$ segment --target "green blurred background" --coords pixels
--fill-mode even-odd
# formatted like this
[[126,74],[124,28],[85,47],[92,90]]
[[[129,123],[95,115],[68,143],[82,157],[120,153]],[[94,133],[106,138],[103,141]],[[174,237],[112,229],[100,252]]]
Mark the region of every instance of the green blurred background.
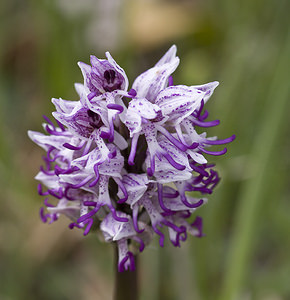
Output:
[[139,266],[140,293],[142,300],[239,299],[260,299],[271,300],[290,299],[290,278],[289,123],[289,91],[290,49],[289,20],[290,2],[286,0],[246,0],[242,1],[224,0],[175,1],[147,0],[58,0],[1,0],[0,5],[0,184],[1,191],[0,214],[0,300],[111,299],[113,291],[113,251],[110,245],[101,243],[95,235],[83,237],[81,231],[68,229],[69,220],[63,219],[51,225],[42,224],[37,213],[43,201],[36,191],[37,183],[33,178],[38,171],[43,152],[27,138],[27,129],[41,131],[42,114],[50,115],[54,109],[49,98],[78,99],[72,84],[83,80],[76,61],[89,62],[90,53],[102,58],[107,49],[127,73],[131,83],[136,76],[153,65],[172,44],[176,44],[181,62],[174,76],[174,83],[192,85],[217,80],[221,83],[206,108],[210,111],[210,120],[221,119],[221,125],[210,130],[210,134],[225,138],[235,133],[238,139],[228,147],[229,153],[220,158],[208,157],[216,162],[223,180],[207,205],[198,212],[204,217],[205,238],[199,239],[190,237],[178,250],[168,243],[160,251],[157,239],[140,255]]

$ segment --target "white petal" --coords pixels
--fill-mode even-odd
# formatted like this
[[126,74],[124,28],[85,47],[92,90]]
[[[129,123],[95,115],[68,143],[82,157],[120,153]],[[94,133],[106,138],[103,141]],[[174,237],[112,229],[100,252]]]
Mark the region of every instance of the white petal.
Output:
[[46,175],[45,173],[41,172],[39,172],[35,177],[35,179],[41,182],[47,187],[50,189],[58,189],[60,187],[59,180],[59,179],[57,175]]
[[196,85],[191,87],[194,88],[205,93],[205,95],[203,99],[204,101],[204,103],[206,103],[213,93],[215,89],[219,84],[218,80],[213,82],[208,83],[201,85]]
[[140,132],[142,130],[141,123],[142,125],[142,120],[140,115],[139,114],[129,110],[128,108],[125,120],[125,124],[129,130],[130,132],[130,137],[131,137],[136,133]]
[[157,113],[160,109],[157,105],[153,104],[144,98],[139,98],[139,97],[130,101],[128,111],[129,111],[128,114],[130,114],[132,112],[139,114],[141,117],[151,120],[149,119],[154,119],[157,115]]
[[52,98],[51,102],[55,105],[57,112],[69,114],[75,109],[80,106],[80,105],[79,101],[72,101],[64,100],[60,98]]
[[67,136],[61,135],[46,135],[38,132],[32,131],[28,131],[28,135],[33,142],[34,142],[44,149],[47,150],[52,146],[60,150],[62,150],[67,149],[62,145],[65,143],[69,143],[71,139],[71,135],[65,135]]
[[193,150],[189,150],[191,149],[187,150],[187,152],[194,161],[200,164],[204,164],[208,162],[207,161],[202,154],[198,153]]
[[90,93],[89,89],[84,85],[80,83],[75,83],[74,85],[75,89],[78,94],[80,98],[83,98]]
[[53,213],[62,214],[66,216],[72,220],[74,220],[80,216],[80,208],[79,204],[78,206],[74,205],[76,206],[71,206],[53,207],[49,207],[47,208],[48,212]]
[[176,56],[177,49],[176,45],[173,45],[165,54],[155,65],[156,66],[160,66],[166,63],[170,63]]
[[169,62],[167,58],[161,61],[161,63],[148,70],[137,77],[132,86],[132,88],[136,90],[138,97],[145,98],[154,103],[158,92],[165,88],[168,82],[168,77],[174,72],[177,67],[179,63],[179,58],[174,56]]

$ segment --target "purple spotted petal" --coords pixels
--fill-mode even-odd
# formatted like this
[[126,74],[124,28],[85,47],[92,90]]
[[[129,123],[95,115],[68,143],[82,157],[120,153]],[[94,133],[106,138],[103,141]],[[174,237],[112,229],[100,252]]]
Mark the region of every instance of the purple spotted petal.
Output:
[[178,124],[184,119],[191,115],[200,105],[201,102],[205,95],[205,93],[192,87],[183,86],[171,86],[160,91],[157,97],[155,103],[162,109],[162,114],[169,117],[168,122],[171,122],[173,124]]

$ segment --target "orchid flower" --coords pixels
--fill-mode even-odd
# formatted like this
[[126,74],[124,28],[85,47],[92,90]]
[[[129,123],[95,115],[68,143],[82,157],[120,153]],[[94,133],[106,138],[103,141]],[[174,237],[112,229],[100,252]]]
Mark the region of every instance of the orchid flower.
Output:
[[201,85],[173,85],[173,73],[179,65],[179,59],[176,55],[176,46],[172,46],[154,66],[137,77],[129,90],[129,82],[125,72],[107,51],[105,60],[91,56],[90,65],[80,62],[79,66],[84,78],[83,84],[75,84],[79,99],[75,101],[52,98],[56,111],[52,113],[55,123],[44,115],[45,122],[43,126],[45,134],[32,131],[28,133],[31,140],[43,148],[46,154],[43,158],[44,164],[37,175],[39,195],[44,196],[44,206],[40,210],[40,216],[43,222],[54,223],[62,214],[70,219],[69,229],[78,228],[86,235],[96,230],[100,232],[107,243],[115,243],[118,248],[118,268],[120,272],[135,269],[134,256],[148,245],[155,235],[159,236],[159,243],[162,248],[165,243],[165,229],[172,244],[177,247],[188,238],[188,234],[198,237],[203,236],[202,219],[197,215],[192,223],[191,216],[209,200],[205,197],[211,194],[220,180],[218,173],[214,169],[214,165],[208,162],[206,155],[224,155],[227,149],[212,151],[207,148],[230,143],[235,139],[235,135],[225,139],[214,137],[207,137],[206,132],[197,132],[202,128],[218,126],[219,120],[207,121],[208,113],[204,107],[218,85],[216,81]]

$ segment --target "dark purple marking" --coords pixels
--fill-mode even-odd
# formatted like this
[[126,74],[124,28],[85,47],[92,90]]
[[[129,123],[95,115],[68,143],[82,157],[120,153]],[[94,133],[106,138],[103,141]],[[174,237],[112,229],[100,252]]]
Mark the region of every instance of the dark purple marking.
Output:
[[63,192],[61,186],[58,190],[48,189],[49,194],[53,196],[58,199],[62,199],[63,197]]
[[51,120],[45,115],[41,116],[43,117],[43,119],[53,127],[53,130],[57,129],[55,127],[55,126]]
[[187,149],[192,149],[190,150],[196,149],[199,145],[199,143],[195,142],[191,145],[187,147],[189,148]]
[[63,131],[59,132],[56,130],[54,130],[50,129],[48,125],[46,125],[45,127],[45,131],[46,130],[48,134],[53,135],[59,136],[63,135]]
[[113,159],[115,156],[116,158],[117,152],[115,148],[113,151],[108,154],[108,157],[111,159]]
[[174,77],[170,76],[168,78],[168,86],[173,86],[173,78]]
[[186,241],[187,237],[187,235],[186,228],[183,226],[179,227],[183,229],[183,231],[179,233],[178,234],[178,238],[182,241]]
[[201,121],[204,121],[209,115],[209,113],[206,109],[203,114],[204,115],[201,115],[197,118]]
[[190,167],[196,172],[202,175],[203,176],[207,177],[210,175],[204,170],[206,169],[201,167],[203,166],[197,166],[193,164],[195,163],[190,163]]
[[199,233],[195,236],[200,237],[204,236],[204,234],[202,232],[203,228],[203,224],[202,219],[201,217],[197,216],[195,220],[191,225],[191,226],[196,228],[197,229]]
[[186,168],[185,166],[178,163],[167,153],[164,153],[163,155],[172,166],[176,169],[181,171],[185,169]]
[[114,141],[114,127],[113,120],[110,120],[109,122],[110,128],[109,136],[108,140],[110,144],[111,143]]
[[94,92],[92,92],[88,94],[87,97],[89,101],[93,99],[96,95],[98,93]]
[[37,187],[38,193],[40,196],[45,196],[49,195],[49,194],[48,190],[47,192],[43,192],[42,189],[42,185],[40,182]]
[[143,241],[140,237],[136,236],[134,236],[134,240],[138,242],[140,246],[139,247],[139,251],[142,252],[143,252],[143,251],[145,247],[145,245]]
[[132,214],[133,224],[134,228],[137,233],[141,233],[145,230],[143,229],[139,229],[138,222],[138,209],[133,209],[133,216]]
[[73,222],[68,225],[69,229],[73,229],[75,227],[79,228],[79,229],[84,227],[79,224]]
[[65,188],[64,193],[65,198],[70,201],[76,200],[77,199],[73,198],[68,195],[68,191],[69,191],[71,187],[69,186]]
[[225,139],[217,140],[207,140],[203,143],[210,145],[220,145],[229,143],[233,141],[234,139],[235,141],[236,135],[232,135],[231,137]]
[[116,75],[116,74],[115,70],[111,69],[110,70],[106,70],[104,73],[104,79],[107,81],[103,82],[103,87],[106,92],[111,92],[117,89],[120,89],[122,84],[122,82]]
[[93,187],[94,186],[98,183],[100,175],[99,172],[98,167],[100,164],[99,162],[95,164],[94,167],[94,172],[96,177],[89,185],[89,187]]
[[74,146],[68,143],[64,143],[63,146],[68,149],[73,150],[79,150],[85,145],[83,144],[79,146]]
[[96,207],[97,205],[97,203],[93,201],[85,201],[84,200],[83,205],[88,206],[92,206]]
[[217,120],[206,122],[200,121],[196,119],[192,118],[191,120],[193,124],[198,126],[201,127],[206,127],[204,128],[216,126],[220,124],[220,122],[221,121]]
[[108,84],[109,84],[113,83],[116,77],[116,74],[114,70],[112,69],[108,70],[107,69],[104,73],[104,77],[106,80]]
[[131,271],[134,271],[135,270],[135,266],[134,257],[132,253],[133,252],[128,251],[126,256],[122,259],[118,266],[118,270],[119,272],[123,272],[128,269],[125,269],[125,265],[129,258],[130,264],[130,266],[129,267]]
[[120,114],[121,113],[122,113],[124,109],[121,105],[115,104],[108,104],[107,107],[109,109],[118,110]]
[[203,194],[212,194],[212,190],[205,187],[192,187],[190,191],[197,191],[202,193]]
[[198,110],[195,111],[194,114],[195,115],[198,117],[199,117],[204,107],[204,101],[202,98],[201,103],[201,104]]
[[133,253],[129,251],[128,254],[130,258],[130,270],[133,271],[135,270],[135,262]]
[[55,150],[55,147],[51,146],[51,148],[50,146],[47,152],[46,158],[48,162],[54,162],[55,161],[57,157],[58,157],[60,156],[53,157],[55,158],[50,158],[50,156],[53,150]]
[[134,160],[136,153],[137,146],[138,142],[138,138],[133,137],[131,144],[130,154],[128,160],[128,164],[132,166],[133,164],[134,166]]
[[39,212],[40,216],[41,219],[43,223],[46,223],[47,222],[47,218],[45,214],[44,213],[44,209],[45,208],[41,207]]
[[67,168],[69,169],[64,169],[60,168],[57,164],[55,167],[55,175],[59,176],[57,175],[62,174],[70,174],[76,171],[79,171],[80,170],[79,167],[75,166]]
[[89,218],[90,218],[96,214],[100,208],[100,206],[96,206],[96,207],[84,215],[77,219],[77,223],[81,223],[88,219]]
[[166,212],[168,213],[172,213],[172,210],[168,209],[164,204],[163,199],[163,188],[162,184],[157,183],[158,193],[158,198],[160,207]]
[[48,202],[48,198],[45,198],[44,201],[44,205],[47,207],[55,207],[55,206],[49,203]]
[[163,222],[162,223],[167,226],[173,229],[174,231],[182,233],[180,232],[183,232],[183,229],[182,228],[177,226],[173,223],[172,223],[169,221],[165,219],[161,221]]
[[164,247],[164,234],[159,230],[158,230],[157,226],[152,224],[153,229],[160,237],[159,241],[159,245],[162,247]]
[[56,121],[58,125],[62,131],[66,131],[66,129],[62,123],[57,120]]
[[69,229],[73,229],[75,227],[75,223],[71,223],[68,225]]
[[210,151],[203,149],[205,148],[200,148],[201,151],[205,153],[210,155],[219,156],[225,154],[227,152],[227,148],[222,149],[224,150],[218,151]]
[[100,137],[103,139],[109,139],[110,135],[110,134],[104,131],[103,131],[100,133]]
[[128,93],[130,96],[134,97],[138,94],[137,93],[135,89],[130,89],[128,92]]
[[102,126],[104,125],[101,118],[99,114],[96,113],[91,110],[87,110],[88,119],[89,121],[89,125],[94,128],[98,129]]
[[147,167],[147,172],[148,176],[151,176],[149,177],[153,176],[153,175],[155,171],[155,156],[154,154],[151,158],[150,156],[150,165],[151,165],[148,169]]
[[93,177],[91,176],[89,176],[87,177],[78,184],[74,185],[70,184],[70,188],[77,189],[83,186],[89,182],[89,181],[93,179]]
[[190,217],[191,215],[190,211],[188,209],[187,211],[183,211],[182,215],[180,216],[185,219]]
[[182,226],[179,228],[183,231],[177,232],[175,241],[172,241],[171,239],[172,244],[176,247],[180,247],[180,240],[183,241],[185,241],[187,237],[186,228],[183,226]]
[[128,198],[128,193],[122,181],[120,181],[122,180],[118,181],[118,185],[121,190],[123,193],[124,197],[119,199],[117,203],[121,204],[125,202],[126,202],[126,201]]
[[55,175],[54,174],[54,172],[53,171],[49,171],[44,169],[43,166],[40,166],[40,171],[49,176]]
[[116,211],[113,206],[109,206],[110,209],[113,217],[116,221],[121,222],[127,222],[129,221],[128,218],[119,217],[116,213]]
[[158,126],[158,130],[173,144],[179,149],[182,151],[186,151],[188,148],[188,147],[184,145],[178,140],[169,133],[164,127]]
[[86,228],[83,233],[84,236],[86,236],[89,232],[93,224],[93,219],[87,219],[84,223],[88,224],[87,225]]
[[165,198],[169,198],[169,199],[173,198],[177,198],[179,196],[179,192],[177,191],[176,190],[174,194],[168,193],[163,193],[163,197]]
[[188,202],[186,197],[185,195],[181,195],[181,197],[180,197],[183,204],[188,207],[191,208],[196,208],[200,206],[205,202],[201,199],[196,203],[192,203]]

